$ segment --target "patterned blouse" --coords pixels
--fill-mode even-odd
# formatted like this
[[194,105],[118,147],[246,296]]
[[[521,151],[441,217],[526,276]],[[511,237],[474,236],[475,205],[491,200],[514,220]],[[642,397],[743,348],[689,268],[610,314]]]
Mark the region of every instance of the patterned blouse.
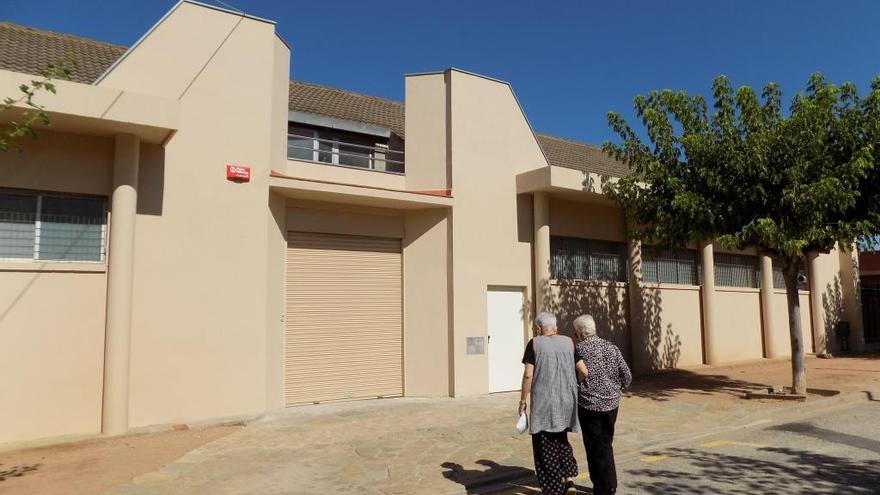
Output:
[[618,347],[612,343],[596,336],[592,336],[576,344],[576,352],[584,361],[588,369],[587,379],[580,383],[578,389],[578,406],[593,411],[610,411],[619,407],[621,392],[629,386],[632,380],[631,372]]

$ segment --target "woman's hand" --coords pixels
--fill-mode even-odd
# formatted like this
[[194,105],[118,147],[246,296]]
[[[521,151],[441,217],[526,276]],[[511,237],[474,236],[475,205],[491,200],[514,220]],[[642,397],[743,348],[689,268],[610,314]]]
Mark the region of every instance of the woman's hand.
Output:
[[519,416],[523,414],[526,410],[527,409],[527,405],[525,401],[520,401],[519,404],[518,411],[517,415]]

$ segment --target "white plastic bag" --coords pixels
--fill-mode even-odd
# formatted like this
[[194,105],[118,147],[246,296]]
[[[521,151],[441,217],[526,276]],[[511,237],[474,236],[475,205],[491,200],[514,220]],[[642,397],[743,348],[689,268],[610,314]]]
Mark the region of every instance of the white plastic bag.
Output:
[[516,427],[517,432],[521,434],[525,432],[528,428],[528,419],[527,415],[524,411],[520,416],[517,422]]

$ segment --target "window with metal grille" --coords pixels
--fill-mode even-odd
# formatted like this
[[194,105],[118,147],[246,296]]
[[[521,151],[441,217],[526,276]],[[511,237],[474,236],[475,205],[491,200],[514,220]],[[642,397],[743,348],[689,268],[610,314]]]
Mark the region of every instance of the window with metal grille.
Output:
[[[773,286],[777,289],[785,289],[785,282],[783,273],[781,260],[775,258],[772,260],[773,276]],[[799,290],[808,290],[807,271],[806,263],[802,261],[801,265],[798,270],[798,274],[799,278],[798,287]]]
[[645,282],[693,285],[700,285],[700,272],[697,251],[684,249],[670,250],[660,250],[652,246],[642,246],[642,277]]
[[715,253],[714,258],[715,270],[714,277],[716,286],[739,287],[758,288],[760,283],[759,257],[755,256],[734,254],[719,253]]
[[588,280],[626,282],[626,244],[616,242],[600,241],[569,237],[551,236],[551,278],[558,280]]
[[20,191],[0,190],[0,259],[11,261],[57,261],[104,262],[106,229],[106,201],[101,198]]

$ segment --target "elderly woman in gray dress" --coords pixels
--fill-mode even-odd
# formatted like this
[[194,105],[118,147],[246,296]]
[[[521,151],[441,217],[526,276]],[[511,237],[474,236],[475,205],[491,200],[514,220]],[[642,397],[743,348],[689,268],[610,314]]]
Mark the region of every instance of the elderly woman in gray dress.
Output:
[[567,435],[569,431],[578,432],[577,402],[578,380],[587,377],[586,364],[576,355],[573,339],[557,333],[556,317],[552,313],[543,312],[536,315],[535,324],[538,335],[528,342],[523,359],[524,369],[519,407],[519,415],[527,409],[527,398],[531,397],[530,422],[535,470],[543,495],[562,495],[573,485],[572,480],[578,473],[576,461]]

